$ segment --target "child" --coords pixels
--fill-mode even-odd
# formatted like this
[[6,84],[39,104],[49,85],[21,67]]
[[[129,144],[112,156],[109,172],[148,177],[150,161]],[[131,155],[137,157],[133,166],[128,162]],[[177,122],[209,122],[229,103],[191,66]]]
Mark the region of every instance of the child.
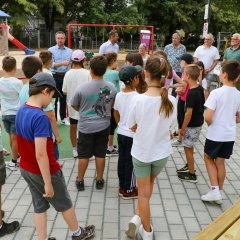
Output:
[[1,198],[1,193],[2,187],[5,183],[6,177],[6,171],[4,158],[3,153],[2,139],[1,124],[0,127],[0,238],[8,234],[10,234],[20,229],[20,226],[18,221],[14,221],[9,223],[6,223],[2,220],[4,216],[4,211],[1,210],[2,203]]
[[53,61],[52,60],[52,52],[48,51],[41,51],[39,54],[39,58],[41,59],[43,64],[43,68],[42,71],[47,73],[51,75],[51,76],[53,75],[50,69]]
[[111,114],[111,109],[117,92],[113,84],[103,80],[103,76],[107,68],[107,59],[103,56],[96,56],[90,60],[90,72],[92,79],[92,81],[82,84],[76,91],[71,101],[71,105],[75,110],[80,112],[80,118],[78,122],[78,138],[77,147],[79,160],[78,163],[78,175],[76,181],[76,186],[79,192],[85,190],[84,179],[85,172],[88,166],[89,160],[93,155],[95,156],[97,176],[96,177],[96,189],[102,189],[104,186],[103,174],[105,166],[105,158],[107,147]]
[[194,64],[189,65],[185,66],[184,71],[185,79],[189,86],[189,90],[186,98],[185,109],[185,115],[181,129],[180,134],[183,139],[184,150],[186,155],[187,163],[183,168],[177,170],[179,180],[187,181],[195,183],[197,182],[197,178],[194,169],[194,143],[198,140],[204,120],[203,113],[204,115],[204,103],[205,101],[203,88],[197,83],[200,73],[198,66]]
[[92,57],[93,59],[94,53],[92,52],[85,52],[85,59],[83,64],[85,69],[89,70],[90,68],[90,61]]
[[173,122],[176,115],[176,100],[173,96],[168,96],[168,92],[164,87],[164,80],[163,75],[166,76],[168,69],[167,62],[163,59],[154,58],[147,61],[145,71],[145,76],[148,81],[148,90],[144,94],[140,94],[134,97],[133,98],[130,104],[130,111],[127,125],[131,129],[136,132],[133,139],[133,144],[131,152],[133,160],[134,171],[137,179],[138,191],[138,204],[136,210],[136,214],[129,223],[129,227],[126,233],[128,237],[134,238],[138,230],[143,240],[153,240],[153,229],[150,223],[150,208],[149,204],[153,189],[154,181],[157,176],[163,169],[172,151],[169,132],[170,126]]
[[21,107],[17,113],[16,122],[17,139],[19,146],[19,152],[21,156],[20,167],[21,174],[27,183],[29,187],[32,197],[34,209],[34,220],[38,237],[39,240],[45,240],[47,236],[47,209],[52,205],[58,212],[62,212],[64,219],[73,233],[72,238],[74,240],[87,239],[94,235],[95,230],[95,226],[89,226],[85,228],[79,227],[76,216],[66,185],[64,177],[59,164],[54,157],[54,151],[51,125],[49,119],[42,110],[42,108],[47,107],[51,101],[55,91],[59,96],[60,94],[56,87],[56,83],[52,76],[46,73],[38,73],[29,80],[29,98],[26,104]]
[[[24,59],[22,63],[22,70],[26,78],[25,83],[20,93],[20,104],[23,105],[28,101],[29,95],[29,79],[34,75],[37,73],[42,72],[43,65],[41,59],[35,56],[29,56]],[[45,113],[48,117],[51,123],[51,125],[55,139],[54,142],[54,147],[55,157],[58,161],[59,157],[58,144],[60,144],[62,140],[59,133],[55,115],[54,112],[54,106],[52,102],[47,106],[47,107],[43,109]]]
[[81,50],[77,50],[75,51],[74,51],[71,58],[72,64],[72,69],[67,72],[64,77],[62,90],[65,95],[67,95],[66,99],[67,101],[69,118],[70,122],[70,141],[71,139],[73,157],[75,158],[78,156],[77,149],[77,125],[79,118],[79,112],[75,110],[71,107],[71,99],[75,92],[77,88],[85,82],[87,82],[91,80],[91,78],[90,74],[88,70],[84,69],[83,65],[85,57],[84,52]]
[[[178,128],[180,132],[182,126],[185,114],[185,103],[187,94],[189,90],[189,86],[188,84],[180,86],[177,84],[173,84],[173,87],[177,86],[177,87],[176,91],[179,97],[178,99],[177,108],[177,114]],[[184,69],[188,64],[192,64],[194,60],[191,54],[183,54],[180,58],[180,65],[183,73],[181,78],[185,81]],[[183,136],[179,135],[178,139],[172,142],[172,146],[177,147],[183,146],[182,143],[182,137]]]
[[[117,67],[117,54],[114,52],[110,52],[106,54],[105,54],[108,64],[107,69],[103,77],[103,80],[113,83],[118,93],[119,91],[120,93],[119,78],[119,73],[120,72],[116,71]],[[119,154],[117,147],[113,145],[114,135],[115,130],[117,126],[117,124],[115,120],[113,115],[114,109],[112,108],[111,112],[110,129],[110,133],[108,141],[108,147],[106,156],[115,156]]]
[[207,108],[205,116],[205,120],[208,125],[208,130],[204,150],[204,158],[210,181],[211,189],[207,194],[201,196],[202,201],[214,201],[220,205],[222,202],[221,190],[222,190],[226,174],[225,165],[225,159],[229,159],[232,153],[234,142],[236,138],[236,123],[240,123],[240,93],[234,86],[234,81],[240,77],[240,63],[234,59],[223,64],[220,74],[220,78],[223,86],[211,92],[205,104]]
[[119,189],[119,195],[124,199],[128,199],[137,198],[138,194],[136,187],[135,178],[132,161],[131,151],[133,139],[133,132],[128,128],[127,123],[128,116],[129,112],[129,105],[132,99],[137,93],[135,90],[139,82],[138,73],[142,71],[142,67],[138,65],[134,67],[129,65],[126,65],[120,70],[119,75],[120,79],[125,85],[122,92],[118,93],[115,100],[114,109],[114,115],[115,119],[118,124],[118,142],[119,150],[118,167]]
[[18,159],[18,148],[17,144],[16,135],[15,120],[17,111],[20,107],[19,96],[21,90],[23,86],[23,82],[14,77],[16,70],[16,58],[8,56],[3,58],[2,63],[2,68],[4,72],[4,77],[0,78],[0,85],[1,103],[2,119],[5,129],[9,136],[9,141],[12,153],[12,160],[7,163],[6,167],[13,171],[18,170],[17,157]]

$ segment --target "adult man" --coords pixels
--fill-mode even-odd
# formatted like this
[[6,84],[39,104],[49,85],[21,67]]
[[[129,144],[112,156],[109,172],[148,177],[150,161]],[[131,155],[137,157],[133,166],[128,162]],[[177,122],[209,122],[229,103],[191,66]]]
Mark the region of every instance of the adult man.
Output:
[[[240,34],[238,33],[236,33],[232,35],[231,40],[231,47],[227,48],[224,54],[223,61],[224,62],[228,60],[236,60],[240,61]],[[237,82],[236,80],[235,84],[236,88],[240,91],[240,77],[239,77]]]
[[[181,39],[181,38],[180,34],[176,32],[172,36],[172,43],[165,46],[164,51],[167,55],[169,63],[171,64],[172,68],[177,74],[180,78],[182,74],[182,72],[180,64],[180,60],[179,60],[182,55],[186,53],[186,47],[182,44],[180,43]],[[175,98],[177,94],[176,95],[175,89],[173,89],[172,94]],[[173,83],[176,83],[175,79]]]
[[195,51],[194,56],[195,62],[200,61],[202,61],[204,65],[205,69],[206,78],[207,82],[207,87],[205,91],[205,99],[206,97],[206,100],[210,93],[210,88],[211,82],[215,80],[216,78],[216,74],[213,73],[213,71],[218,62],[218,61],[220,58],[219,52],[217,48],[213,46],[212,45],[214,41],[214,38],[212,34],[210,33],[204,37],[204,44],[198,47]]
[[107,53],[108,52],[114,52],[118,54],[119,50],[119,47],[117,43],[118,41],[119,36],[118,35],[117,31],[112,30],[112,31],[109,32],[108,37],[109,35],[109,40],[101,45],[99,51],[99,55],[103,55]]
[[[66,97],[62,92],[62,88],[64,76],[68,69],[72,53],[72,50],[68,48],[64,45],[66,38],[65,33],[61,31],[57,31],[55,35],[56,45],[48,49],[52,54],[53,63],[52,64],[51,71],[56,82],[58,92],[59,90],[63,97],[59,99],[60,104],[59,111],[61,122],[61,123],[66,125],[70,125],[67,119],[66,118]],[[58,97],[56,97],[55,104],[55,115],[57,119],[57,107]]]

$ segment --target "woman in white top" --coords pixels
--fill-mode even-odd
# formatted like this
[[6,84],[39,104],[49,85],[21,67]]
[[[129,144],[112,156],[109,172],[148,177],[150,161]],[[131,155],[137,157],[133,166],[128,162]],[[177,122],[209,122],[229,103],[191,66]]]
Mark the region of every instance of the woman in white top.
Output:
[[134,238],[138,230],[143,239],[153,240],[153,229],[150,223],[150,206],[149,204],[153,189],[154,180],[164,167],[172,151],[170,139],[170,127],[176,117],[176,99],[172,96],[168,95],[167,89],[164,87],[165,81],[163,76],[166,76],[168,69],[168,65],[165,59],[154,58],[147,61],[144,73],[148,84],[148,89],[145,93],[134,96],[130,104],[130,109],[128,121],[128,127],[134,131],[135,131],[131,153],[133,158],[134,171],[136,175],[138,188],[138,204],[136,209],[136,213],[129,223],[129,227],[126,233],[128,236]]
[[143,66],[145,67],[147,61],[150,57],[147,53],[147,48],[146,44],[142,43],[141,45],[140,43],[139,49],[139,53],[142,57],[143,61]]

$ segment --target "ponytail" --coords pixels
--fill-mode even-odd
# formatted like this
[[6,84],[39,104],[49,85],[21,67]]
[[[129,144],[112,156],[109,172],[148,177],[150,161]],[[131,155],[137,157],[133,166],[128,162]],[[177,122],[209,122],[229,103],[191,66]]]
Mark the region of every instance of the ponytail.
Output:
[[164,87],[162,87],[161,90],[160,95],[162,99],[162,100],[159,112],[163,112],[165,116],[165,118],[168,118],[173,111],[173,106],[172,102],[168,99],[168,92],[166,88]]

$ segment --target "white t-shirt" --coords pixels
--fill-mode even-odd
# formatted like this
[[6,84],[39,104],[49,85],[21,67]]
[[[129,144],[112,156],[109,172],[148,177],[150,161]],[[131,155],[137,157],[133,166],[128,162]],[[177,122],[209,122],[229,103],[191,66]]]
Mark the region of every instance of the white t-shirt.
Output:
[[118,124],[118,128],[117,133],[132,138],[134,134],[129,128],[127,124],[128,117],[129,113],[129,109],[130,103],[133,97],[137,95],[138,93],[134,91],[130,92],[119,92],[116,96],[114,105],[114,109],[118,111],[120,116],[120,120]]
[[161,97],[155,96],[147,96],[143,94],[139,94],[132,99],[130,106],[130,111],[128,120],[127,124],[129,128],[137,124],[137,129],[135,134],[133,138],[133,144],[131,152],[132,156],[142,162],[148,163],[168,157],[172,152],[170,137],[170,127],[176,117],[177,108],[176,107],[177,103],[175,98],[169,95],[169,100],[173,103],[174,109],[173,113],[171,114],[169,118],[165,118],[164,114],[159,112],[160,107],[161,103]]
[[213,90],[210,94],[205,104],[206,107],[214,111],[213,119],[212,123],[208,127],[207,139],[214,141],[221,142],[235,141],[236,135],[236,116],[237,112],[240,112],[240,92],[235,87],[223,86],[223,87]]
[[71,99],[75,92],[78,87],[84,83],[89,81],[92,79],[89,70],[82,68],[80,69],[71,69],[67,72],[66,73],[64,77],[62,91],[67,94],[66,100],[68,105],[68,109],[69,117],[78,120],[79,118],[79,112],[74,110],[71,106]]
[[[199,60],[197,61],[202,61],[204,65],[205,69],[209,69],[212,65],[214,61],[220,59],[220,56],[217,48],[213,46],[209,47],[210,48],[203,46],[205,45],[200,45],[195,51],[193,56]],[[213,71],[211,71],[210,74],[213,74]]]
[[23,86],[23,82],[14,77],[11,77],[7,78],[4,77],[0,78],[0,86],[1,106],[2,116],[9,115],[16,115],[17,110],[19,109],[20,105],[19,95],[21,90]]

